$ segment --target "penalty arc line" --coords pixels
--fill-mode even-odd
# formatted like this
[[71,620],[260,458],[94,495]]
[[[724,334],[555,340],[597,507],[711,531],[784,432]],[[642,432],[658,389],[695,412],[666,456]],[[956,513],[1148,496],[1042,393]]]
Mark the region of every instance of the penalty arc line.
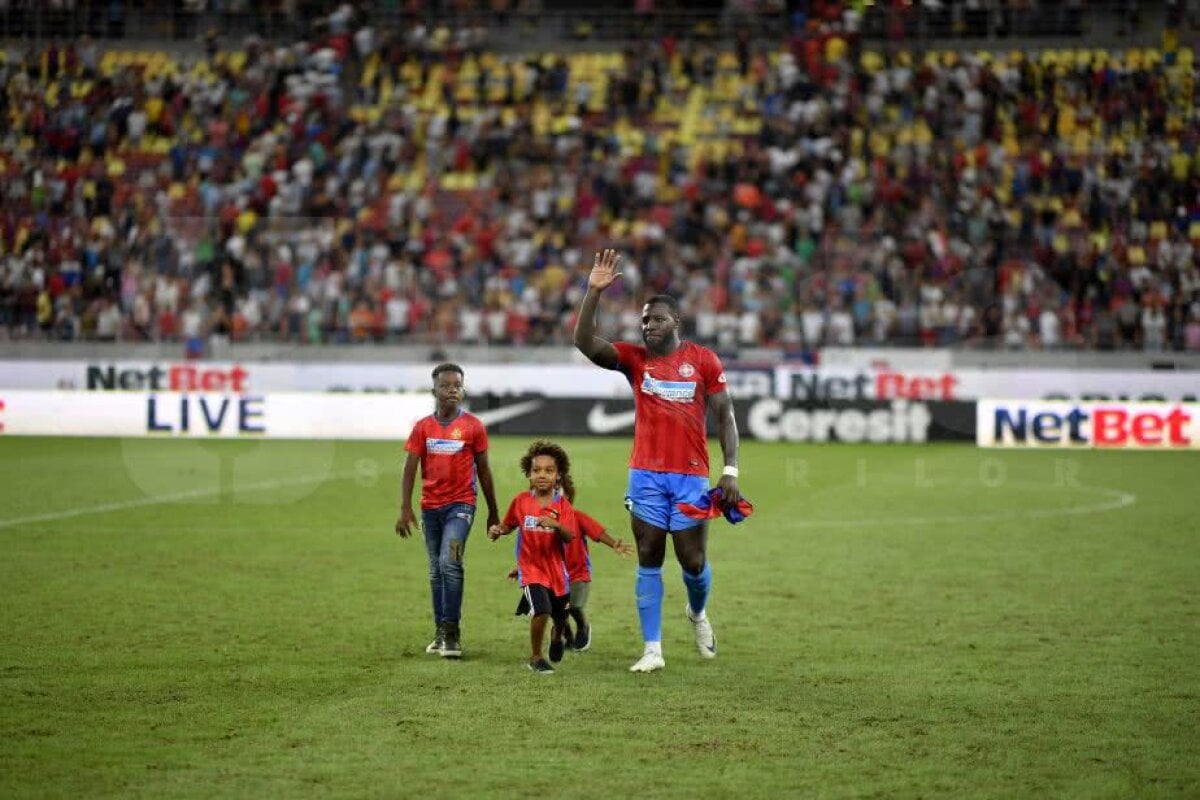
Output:
[[910,517],[866,518],[847,520],[803,520],[786,523],[786,528],[807,528],[852,527],[875,524],[908,525],[972,522],[1006,521],[1016,519],[1039,519],[1110,512],[1131,506],[1137,503],[1137,494],[1107,488],[1078,486],[1077,487],[1106,495],[1113,499],[1099,503],[1055,509],[1036,509],[1025,511],[993,512],[989,513]]

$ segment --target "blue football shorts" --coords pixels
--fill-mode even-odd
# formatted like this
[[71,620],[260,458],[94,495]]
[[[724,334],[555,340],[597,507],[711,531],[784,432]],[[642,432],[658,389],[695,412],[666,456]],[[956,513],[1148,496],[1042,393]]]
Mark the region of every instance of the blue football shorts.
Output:
[[626,508],[638,518],[661,529],[671,532],[689,529],[698,526],[701,521],[690,518],[677,509],[676,503],[694,503],[709,490],[708,480],[705,476],[634,469],[630,469],[625,502]]

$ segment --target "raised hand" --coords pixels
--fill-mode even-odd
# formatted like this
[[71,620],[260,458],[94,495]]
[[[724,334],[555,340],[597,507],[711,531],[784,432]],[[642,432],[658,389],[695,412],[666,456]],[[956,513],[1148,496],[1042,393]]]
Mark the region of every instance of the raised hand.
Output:
[[596,253],[593,267],[589,275],[588,284],[589,289],[594,289],[598,291],[602,291],[612,285],[623,274],[615,271],[621,257],[617,251],[612,249],[606,249],[601,252]]

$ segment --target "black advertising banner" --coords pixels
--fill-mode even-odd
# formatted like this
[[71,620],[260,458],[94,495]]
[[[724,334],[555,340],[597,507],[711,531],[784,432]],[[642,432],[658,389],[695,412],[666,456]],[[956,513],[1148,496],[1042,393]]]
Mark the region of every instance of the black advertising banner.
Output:
[[[765,441],[867,443],[919,443],[929,441],[975,441],[975,402],[894,400],[889,402],[869,401],[801,401],[762,397],[733,401],[740,433],[744,438]],[[632,399],[609,399],[487,395],[474,398],[471,411],[482,419],[492,434],[533,435],[598,435],[631,436],[634,424],[634,404]],[[716,427],[709,418],[709,434],[715,435]]]

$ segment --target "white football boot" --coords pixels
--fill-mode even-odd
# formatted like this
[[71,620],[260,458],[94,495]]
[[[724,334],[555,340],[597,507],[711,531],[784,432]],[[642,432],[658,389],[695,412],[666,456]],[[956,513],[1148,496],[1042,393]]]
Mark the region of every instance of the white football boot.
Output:
[[686,608],[687,617],[693,626],[697,651],[702,658],[709,659],[716,658],[717,648],[715,636],[712,626],[704,612],[698,617],[693,615],[691,607],[687,603]]
[[661,645],[657,646],[647,645],[643,654],[639,660],[630,667],[630,671],[636,673],[647,673],[665,668],[665,661],[662,654]]

